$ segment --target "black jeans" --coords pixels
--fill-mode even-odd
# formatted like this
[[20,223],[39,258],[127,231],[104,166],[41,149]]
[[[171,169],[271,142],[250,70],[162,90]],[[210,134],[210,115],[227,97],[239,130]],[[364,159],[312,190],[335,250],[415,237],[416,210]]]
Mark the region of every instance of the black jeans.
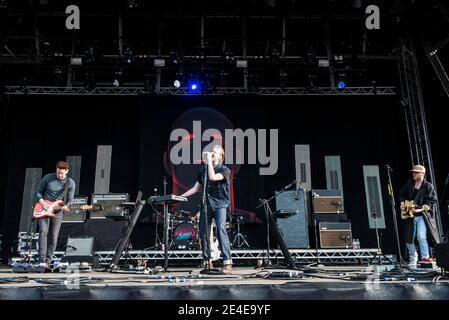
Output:
[[38,220],[39,230],[39,262],[44,262],[49,263],[52,261],[53,255],[56,249],[58,237],[63,217],[63,212],[58,212],[54,218],[45,217]]

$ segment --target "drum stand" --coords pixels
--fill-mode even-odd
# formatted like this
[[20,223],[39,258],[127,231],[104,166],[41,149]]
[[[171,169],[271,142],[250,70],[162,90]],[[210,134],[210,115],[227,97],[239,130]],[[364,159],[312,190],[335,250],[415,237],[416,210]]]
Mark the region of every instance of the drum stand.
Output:
[[[247,248],[249,249],[250,247],[248,243],[243,235],[240,231],[240,220],[244,219],[243,218],[243,216],[239,215],[237,215],[233,217],[235,217],[237,224],[237,233],[236,233],[232,242],[232,247],[235,248],[243,248],[241,247]],[[237,241],[237,246],[235,246],[235,245]]]

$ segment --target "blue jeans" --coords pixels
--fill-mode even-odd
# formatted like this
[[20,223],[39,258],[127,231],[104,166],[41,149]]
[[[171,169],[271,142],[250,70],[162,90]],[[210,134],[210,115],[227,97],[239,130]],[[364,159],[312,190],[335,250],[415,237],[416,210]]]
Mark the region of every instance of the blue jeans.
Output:
[[414,219],[412,229],[413,227],[413,235],[411,243],[406,243],[407,248],[409,256],[410,257],[416,256],[416,248],[414,242],[416,236],[419,244],[421,258],[429,258],[429,248],[427,240],[427,227],[423,216],[415,216]]
[[55,217],[52,218],[46,217],[38,219],[39,231],[39,262],[44,262],[49,263],[52,261],[53,255],[56,249],[58,237],[63,217],[63,212],[58,212]]
[[199,229],[202,249],[202,253],[204,261],[208,263],[211,259],[208,254],[209,254],[209,243],[212,218],[214,219],[217,227],[217,237],[219,246],[222,256],[224,265],[228,264],[232,264],[230,245],[228,235],[226,229],[226,218],[227,208],[219,208],[214,210],[208,206],[207,222],[208,230],[206,230],[206,226],[204,216],[204,211],[201,213]]

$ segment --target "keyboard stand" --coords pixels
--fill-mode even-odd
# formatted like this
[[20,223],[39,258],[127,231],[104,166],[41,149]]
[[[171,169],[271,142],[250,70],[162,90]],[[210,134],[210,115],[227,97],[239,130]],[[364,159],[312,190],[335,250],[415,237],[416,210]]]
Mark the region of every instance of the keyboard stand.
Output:
[[171,204],[174,204],[182,201],[186,201],[186,198],[179,197],[172,195],[165,195],[167,196],[155,197],[150,198],[150,201],[154,202],[154,203],[159,205],[163,205],[164,219],[164,272],[168,272],[168,258],[169,234],[170,214],[167,207]]

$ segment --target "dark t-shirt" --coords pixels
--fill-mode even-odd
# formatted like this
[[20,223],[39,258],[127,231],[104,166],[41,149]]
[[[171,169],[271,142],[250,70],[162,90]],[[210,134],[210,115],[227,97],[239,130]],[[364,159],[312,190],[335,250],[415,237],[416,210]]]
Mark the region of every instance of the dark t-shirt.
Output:
[[[209,206],[214,210],[220,208],[226,208],[230,206],[230,182],[231,172],[229,168],[222,164],[218,164],[214,169],[216,174],[221,173],[224,177],[224,179],[219,181],[212,181],[207,178],[206,194]],[[205,167],[203,166],[199,173],[197,177],[197,181],[203,186],[204,186]]]

